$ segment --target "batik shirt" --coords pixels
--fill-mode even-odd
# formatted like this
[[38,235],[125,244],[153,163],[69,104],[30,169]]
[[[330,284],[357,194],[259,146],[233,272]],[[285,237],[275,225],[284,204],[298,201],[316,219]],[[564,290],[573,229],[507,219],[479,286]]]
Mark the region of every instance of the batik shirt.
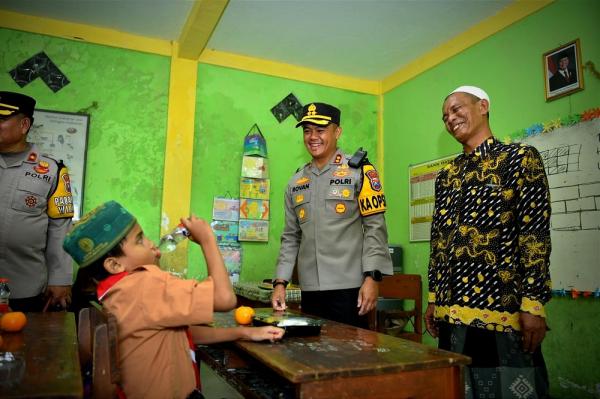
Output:
[[503,332],[520,331],[519,314],[525,312],[545,317],[544,305],[551,297],[549,259],[551,250],[549,224],[551,211],[548,184],[541,157],[535,148],[521,144],[503,144],[494,138],[489,138],[471,153],[459,155],[438,174],[435,185],[436,198],[431,233],[431,250],[429,268],[429,303],[435,303],[435,318],[440,320]]

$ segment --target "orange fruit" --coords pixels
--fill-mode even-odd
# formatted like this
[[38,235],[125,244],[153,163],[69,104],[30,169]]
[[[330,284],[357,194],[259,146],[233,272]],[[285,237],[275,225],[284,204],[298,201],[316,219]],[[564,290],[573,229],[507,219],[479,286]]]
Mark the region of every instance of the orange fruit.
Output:
[[235,310],[234,315],[235,320],[238,324],[245,325],[250,324],[252,321],[253,317],[255,313],[253,308],[246,306],[240,306]]
[[22,330],[25,326],[27,322],[27,318],[23,312],[9,312],[4,314],[0,320],[0,329],[4,331],[11,332],[17,332]]

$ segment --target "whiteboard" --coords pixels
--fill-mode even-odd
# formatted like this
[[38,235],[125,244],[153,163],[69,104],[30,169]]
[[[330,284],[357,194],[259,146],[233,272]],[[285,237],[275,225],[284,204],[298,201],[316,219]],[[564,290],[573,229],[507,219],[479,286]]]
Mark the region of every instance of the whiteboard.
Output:
[[582,291],[594,291],[600,287],[600,118],[570,126],[562,127],[547,133],[525,138],[523,142],[534,146],[542,156],[549,182],[552,208],[551,227],[552,250],[550,271],[554,289],[574,289]]
[[87,140],[89,123],[89,115],[35,109],[34,116],[34,122],[28,134],[28,141],[36,144],[42,154],[46,154],[57,160],[62,160],[69,170],[70,181],[73,198],[74,220],[78,220],[81,215],[81,205],[83,201],[83,194]]

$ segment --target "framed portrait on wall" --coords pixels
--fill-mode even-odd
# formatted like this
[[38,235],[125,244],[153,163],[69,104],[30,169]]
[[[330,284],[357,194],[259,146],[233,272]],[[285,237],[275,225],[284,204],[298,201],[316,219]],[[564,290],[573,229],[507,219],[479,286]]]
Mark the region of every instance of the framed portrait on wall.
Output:
[[582,68],[579,38],[566,44],[547,52],[543,56],[543,63],[546,101],[550,101],[583,89],[584,87]]

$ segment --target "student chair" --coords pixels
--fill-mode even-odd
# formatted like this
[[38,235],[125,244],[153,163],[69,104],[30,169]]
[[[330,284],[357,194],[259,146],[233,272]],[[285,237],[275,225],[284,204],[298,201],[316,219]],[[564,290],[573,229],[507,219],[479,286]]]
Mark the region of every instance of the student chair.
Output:
[[118,398],[117,389],[120,380],[117,326],[116,318],[111,314],[103,310],[100,305],[94,304],[94,306],[81,309],[79,314],[78,327],[79,352],[82,371],[84,375],[84,384],[86,392],[86,397],[99,398]]
[[386,332],[386,320],[400,319],[404,319],[408,320],[407,324],[412,324],[413,331],[402,331],[396,336],[421,343],[422,339],[423,329],[422,289],[421,276],[417,274],[396,274],[391,276],[384,276],[382,281],[379,284],[379,296],[385,298],[409,300],[414,301],[414,307],[410,310],[400,309],[378,310],[371,318],[372,324],[375,324],[375,330],[379,332]]

